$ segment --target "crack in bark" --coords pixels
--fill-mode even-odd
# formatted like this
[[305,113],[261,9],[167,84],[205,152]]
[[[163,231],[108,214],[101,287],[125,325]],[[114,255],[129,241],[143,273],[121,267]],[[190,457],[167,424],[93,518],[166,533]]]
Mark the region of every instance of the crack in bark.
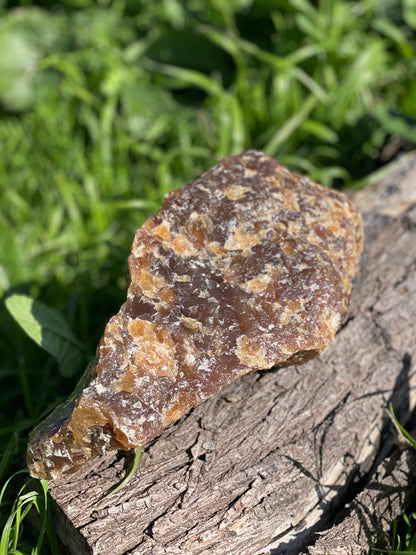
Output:
[[[323,452],[324,446],[328,432],[330,428],[333,423],[336,416],[341,410],[345,405],[347,401],[351,394],[349,391],[330,412],[326,416],[322,422],[313,430],[313,440],[315,447],[318,442],[318,480],[323,474]],[[319,439],[319,444],[318,441],[318,436],[321,432],[322,434]]]
[[[385,442],[380,442],[372,464],[368,471],[361,473],[362,465],[357,465],[351,477],[349,486],[339,500],[336,507],[334,507],[331,520],[323,526],[318,525],[314,535],[314,539],[310,540],[304,547],[312,547],[319,537],[317,534],[329,529],[347,517],[354,510],[359,511],[358,505],[350,505],[365,489],[371,482],[374,477],[381,462],[391,455],[395,447],[393,441],[389,444]],[[396,385],[400,382],[402,373],[407,373],[410,369],[410,355],[405,353],[402,360],[402,369],[396,381]],[[386,416],[381,427],[380,436],[384,437],[388,436],[387,430],[394,431],[391,419]],[[367,516],[371,522],[373,515],[367,510]],[[393,390],[390,399],[391,401],[396,393]],[[389,487],[389,494],[393,493],[393,492]],[[355,479],[359,476],[358,480]],[[365,522],[364,518],[361,519]]]

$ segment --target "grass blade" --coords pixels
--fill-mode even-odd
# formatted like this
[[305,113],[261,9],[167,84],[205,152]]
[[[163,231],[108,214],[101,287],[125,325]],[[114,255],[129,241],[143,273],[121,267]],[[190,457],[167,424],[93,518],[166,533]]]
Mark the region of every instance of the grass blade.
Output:
[[318,98],[314,95],[310,95],[298,112],[291,116],[273,136],[264,147],[265,152],[272,156],[276,156],[279,148],[290,136],[293,133],[299,128],[303,121],[307,119],[309,115],[317,104]]
[[394,424],[403,437],[405,438],[414,449],[416,449],[416,439],[413,438],[409,433],[400,423],[395,415],[394,408],[393,410],[393,405],[390,401],[389,406],[389,410]]
[[191,86],[199,88],[209,94],[214,96],[222,94],[223,88],[214,80],[200,72],[195,70],[184,68],[163,63],[155,62],[145,57],[142,61],[143,65],[149,70],[160,73],[175,79],[177,87]]
[[125,477],[115,488],[110,490],[109,492],[99,499],[96,503],[108,498],[116,493],[126,486],[130,481],[134,475],[138,467],[140,461],[141,455],[141,451],[142,447],[140,445],[136,450],[134,459],[131,468],[128,472]]

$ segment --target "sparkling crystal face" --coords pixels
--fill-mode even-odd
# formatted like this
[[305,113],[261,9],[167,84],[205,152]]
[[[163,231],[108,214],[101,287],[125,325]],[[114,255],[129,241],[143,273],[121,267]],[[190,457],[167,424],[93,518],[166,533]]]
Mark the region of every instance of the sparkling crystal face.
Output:
[[331,342],[345,314],[362,243],[361,219],[347,197],[292,173],[261,151],[248,151],[239,156],[228,156],[189,185],[168,194],[160,212],[148,220],[136,233],[129,259],[130,282],[126,302],[108,324],[98,349],[92,379],[79,395],[75,404],[63,416],[59,411],[33,432],[28,451],[28,466],[33,476],[53,478],[76,469],[90,458],[111,448],[126,449],[144,444],[158,435],[165,427],[244,374],[277,365],[300,364],[317,356]]

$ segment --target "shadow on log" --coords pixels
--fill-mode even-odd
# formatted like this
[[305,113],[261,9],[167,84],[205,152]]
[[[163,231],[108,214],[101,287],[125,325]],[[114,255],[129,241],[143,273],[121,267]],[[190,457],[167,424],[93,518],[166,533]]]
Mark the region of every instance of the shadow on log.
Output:
[[85,554],[224,554],[364,553],[384,539],[390,523],[411,494],[415,460],[413,452],[393,448],[395,433],[386,409],[391,401],[402,424],[407,423],[416,404],[416,155],[409,155],[396,163],[390,174],[380,182],[352,196],[363,216],[365,227],[365,245],[346,321],[335,340],[319,359],[306,364],[247,375],[194,410],[145,448],[137,473],[129,485],[110,498],[95,502],[124,476],[124,457],[116,453],[95,460],[71,476],[51,483],[50,493],[55,502],[56,526],[60,538],[71,554]]

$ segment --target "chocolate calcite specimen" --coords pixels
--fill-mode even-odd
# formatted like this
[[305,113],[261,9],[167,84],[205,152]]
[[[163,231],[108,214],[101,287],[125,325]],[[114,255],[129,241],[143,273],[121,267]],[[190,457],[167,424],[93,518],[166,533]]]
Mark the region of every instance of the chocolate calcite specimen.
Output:
[[28,465],[32,476],[50,479],[75,470],[91,457],[115,448],[128,449],[143,445],[160,434],[165,427],[244,374],[276,365],[299,364],[317,356],[331,342],[345,314],[362,242],[361,219],[349,200],[343,194],[323,187],[293,173],[262,152],[248,151],[239,156],[228,156],[189,185],[168,194],[160,212],[146,221],[136,233],[129,259],[130,282],[126,302],[107,325],[94,362],[73,396],[32,433],[28,450]]

